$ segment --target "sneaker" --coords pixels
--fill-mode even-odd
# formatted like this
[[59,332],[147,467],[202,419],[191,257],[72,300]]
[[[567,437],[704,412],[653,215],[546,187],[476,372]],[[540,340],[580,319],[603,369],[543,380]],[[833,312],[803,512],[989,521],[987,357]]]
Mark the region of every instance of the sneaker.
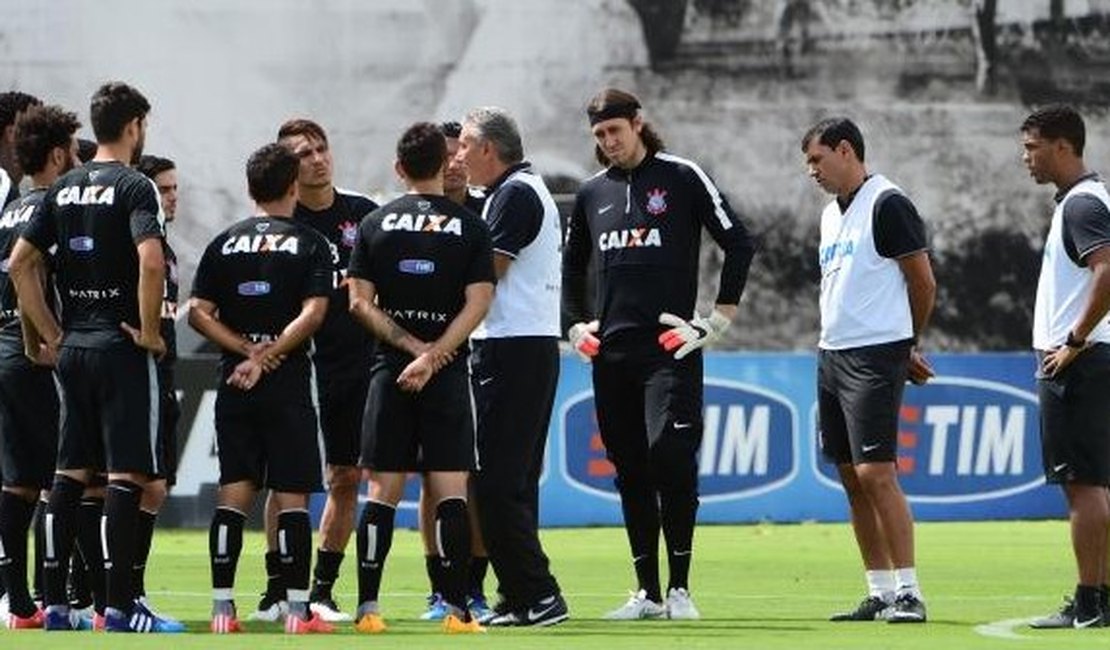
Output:
[[1076,608],[1074,600],[1070,597],[1065,596],[1063,605],[1060,610],[1052,614],[1035,619],[1030,622],[1029,626],[1034,629],[1071,629],[1074,625]]
[[0,597],[0,625],[6,625],[10,614],[9,601],[9,597],[7,593],[3,593]]
[[873,595],[869,595],[858,604],[854,611],[835,613],[828,619],[833,622],[860,621],[866,621],[883,620],[887,609],[892,606],[881,598]]
[[488,615],[493,611],[489,606],[484,594],[475,594],[468,597],[467,607],[471,617],[476,620],[480,621],[484,618],[492,618]]
[[154,615],[136,604],[130,614],[111,608],[106,609],[104,617],[104,631],[114,633],[179,633],[184,631],[184,626],[175,621],[169,622]]
[[342,612],[333,598],[330,596],[322,596],[311,602],[309,606],[309,610],[326,622],[348,622],[353,620],[353,617],[349,614]]
[[213,609],[210,624],[210,631],[214,634],[223,634],[238,633],[242,631],[241,625],[238,620],[235,606],[233,601],[227,600],[216,600],[213,604]]
[[[924,602],[914,595],[909,593],[904,593],[898,596],[886,616],[887,623],[923,623],[927,621],[926,612],[926,608]],[[1101,616],[1099,613],[1096,620],[1101,621]]]
[[421,620],[430,621],[439,621],[444,619],[448,612],[448,605],[439,592],[430,594],[427,598],[428,608],[420,617]]
[[536,601],[531,607],[495,616],[485,624],[491,627],[525,627],[529,626],[542,627],[556,625],[568,619],[569,613],[567,605],[561,594],[554,594]]
[[645,590],[642,589],[636,592],[630,592],[630,598],[623,606],[604,615],[603,619],[612,620],[627,620],[656,619],[666,617],[667,609],[662,604],[654,602],[647,597]]
[[484,616],[478,618],[480,625],[488,625],[491,620],[500,616],[511,613],[513,609],[512,605],[507,600],[501,599]]
[[44,614],[42,610],[36,608],[35,612],[29,617],[21,617],[14,613],[9,613],[7,617],[6,624],[7,629],[17,630],[18,629],[41,629],[44,625]]
[[472,618],[465,622],[453,613],[445,615],[442,625],[443,631],[448,634],[466,634],[483,633],[487,631],[480,625],[476,619]]
[[318,615],[312,615],[307,619],[303,619],[298,616],[291,615],[285,617],[285,632],[288,634],[309,634],[330,633],[334,632],[334,626],[324,620]]
[[248,617],[248,620],[257,621],[273,622],[280,621],[288,612],[288,603],[283,599],[279,597],[264,593],[261,598],[256,611],[252,612]]
[[666,617],[673,620],[695,620],[700,619],[700,614],[695,605],[687,589],[683,588],[671,588],[668,591],[664,604],[666,611]]
[[[105,616],[98,613],[94,610],[91,617],[88,618],[89,629],[96,631],[104,631],[105,627]],[[86,620],[83,616],[82,621]]]
[[149,606],[149,602],[144,595],[134,601],[135,610],[139,611],[155,620],[160,620],[158,632],[167,633],[180,633],[186,631],[186,626],[178,620],[168,616],[158,613]]
[[379,607],[376,601],[369,601],[359,605],[357,612],[357,617],[355,627],[357,632],[368,634],[377,634],[386,631],[387,627],[380,613]]
[[57,605],[53,606],[48,606],[44,612],[43,623],[43,629],[47,631],[63,631],[86,630],[91,629],[91,626],[87,620],[82,618],[77,612],[64,605]]

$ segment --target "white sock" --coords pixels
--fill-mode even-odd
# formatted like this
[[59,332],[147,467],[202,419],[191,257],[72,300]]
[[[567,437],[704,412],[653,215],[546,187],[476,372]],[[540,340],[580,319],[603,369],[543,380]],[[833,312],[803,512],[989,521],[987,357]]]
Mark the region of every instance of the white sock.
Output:
[[889,570],[866,570],[866,577],[870,596],[877,597],[888,603],[893,602],[894,598],[896,582],[894,572]]
[[897,587],[897,595],[909,594],[920,600],[922,596],[917,579],[915,567],[904,567],[895,569],[895,575]]

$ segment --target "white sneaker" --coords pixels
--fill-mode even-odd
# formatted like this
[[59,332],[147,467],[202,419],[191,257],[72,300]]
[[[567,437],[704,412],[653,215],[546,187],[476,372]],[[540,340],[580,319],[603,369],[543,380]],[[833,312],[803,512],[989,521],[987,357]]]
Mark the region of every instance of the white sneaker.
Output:
[[263,609],[259,609],[254,611],[248,616],[248,620],[255,621],[275,622],[282,621],[288,612],[288,603],[284,600],[273,602]]
[[608,620],[634,620],[663,618],[667,613],[666,607],[647,598],[646,591],[642,589],[636,592],[630,592],[630,598],[623,606],[606,614],[604,618]]
[[668,591],[664,605],[666,612],[667,618],[675,620],[695,620],[700,619],[700,614],[694,604],[689,592],[684,588],[673,588]]
[[0,627],[6,628],[7,626],[10,615],[9,595],[5,592],[0,598]]
[[322,600],[310,603],[309,609],[324,621],[329,623],[340,622],[348,622],[353,621],[353,617],[349,614],[342,612],[331,598],[327,598]]

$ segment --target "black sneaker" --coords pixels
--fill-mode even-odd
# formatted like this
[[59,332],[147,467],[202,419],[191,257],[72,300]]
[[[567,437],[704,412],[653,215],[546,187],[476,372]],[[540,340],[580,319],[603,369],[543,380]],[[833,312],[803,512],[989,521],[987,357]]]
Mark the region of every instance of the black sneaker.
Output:
[[1073,599],[1065,596],[1063,605],[1060,610],[1052,614],[1032,620],[1028,625],[1034,629],[1069,629],[1073,628],[1075,617],[1075,603]]
[[529,626],[539,627],[556,625],[568,619],[569,613],[567,605],[561,594],[557,593],[538,600],[528,608],[510,612],[494,617],[488,621],[487,625],[491,627],[506,627]]
[[282,620],[288,611],[288,604],[285,599],[277,595],[268,593],[263,593],[259,602],[257,609],[249,615],[248,619],[254,621],[260,621],[273,622]]
[[487,625],[494,619],[509,614],[513,612],[513,606],[506,600],[502,598],[485,615],[478,618],[479,623],[482,625]]
[[883,612],[889,608],[890,604],[878,597],[874,596],[868,596],[858,604],[855,610],[848,612],[844,612],[833,614],[829,620],[833,622],[860,621],[869,621],[880,620],[884,617]]
[[926,608],[924,602],[912,594],[904,593],[896,598],[894,603],[885,617],[888,623],[923,623],[927,621],[926,612]]

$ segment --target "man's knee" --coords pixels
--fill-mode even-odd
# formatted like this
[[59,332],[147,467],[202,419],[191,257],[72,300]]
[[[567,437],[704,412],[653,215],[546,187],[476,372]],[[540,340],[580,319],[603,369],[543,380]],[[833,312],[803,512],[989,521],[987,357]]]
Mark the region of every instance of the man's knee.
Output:
[[356,492],[360,476],[360,472],[357,467],[328,465],[326,471],[326,481],[329,492],[335,493],[338,496],[345,496]]

